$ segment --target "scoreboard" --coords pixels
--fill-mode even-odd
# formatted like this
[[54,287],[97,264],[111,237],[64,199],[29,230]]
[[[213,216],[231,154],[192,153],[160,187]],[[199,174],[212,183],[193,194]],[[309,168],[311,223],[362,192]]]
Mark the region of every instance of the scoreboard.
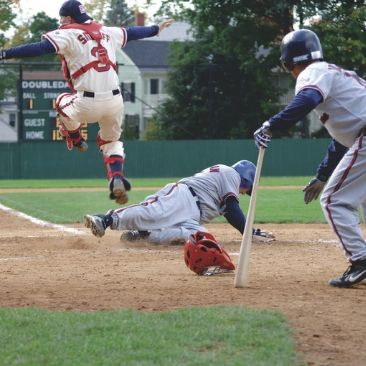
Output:
[[[20,124],[19,135],[19,139],[23,141],[58,141],[63,139],[59,133],[59,123],[55,106],[56,99],[59,94],[70,91],[66,82],[61,80],[23,80],[21,82],[20,94],[21,92],[21,110],[19,122]],[[95,140],[98,129],[98,124],[89,124],[82,129],[82,136],[87,139],[88,134]]]

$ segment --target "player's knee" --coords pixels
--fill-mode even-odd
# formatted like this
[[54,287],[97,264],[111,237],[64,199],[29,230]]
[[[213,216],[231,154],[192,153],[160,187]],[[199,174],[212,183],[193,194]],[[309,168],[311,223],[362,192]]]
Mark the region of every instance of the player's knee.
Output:
[[97,141],[97,144],[99,149],[105,156],[118,155],[123,157],[124,159],[125,155],[122,141],[110,141],[102,140],[100,137]]

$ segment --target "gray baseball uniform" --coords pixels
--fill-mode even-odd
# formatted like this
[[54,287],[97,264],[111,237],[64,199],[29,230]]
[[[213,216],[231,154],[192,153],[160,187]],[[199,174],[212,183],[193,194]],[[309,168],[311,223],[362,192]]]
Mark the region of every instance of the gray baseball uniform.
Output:
[[144,201],[138,204],[115,210],[113,214],[113,223],[110,229],[119,230],[132,230],[136,229],[150,231],[149,240],[153,242],[171,242],[177,240],[188,239],[190,235],[198,231],[208,231],[202,224],[208,222],[224,213],[225,202],[228,197],[233,196],[239,199],[240,174],[231,167],[221,164],[210,167],[191,177],[182,179],[176,183],[170,183],[153,195],[146,197]]
[[296,94],[307,88],[315,89],[322,94],[323,100],[315,109],[321,121],[332,137],[349,148],[330,178],[321,196],[321,204],[326,218],[338,237],[345,251],[346,257],[353,262],[362,259],[366,259],[366,245],[359,224],[358,207],[361,207],[364,221],[366,217],[366,141],[364,128],[366,127],[366,81],[357,76],[354,72],[341,69],[337,66],[323,62],[315,62],[302,71],[296,81]]

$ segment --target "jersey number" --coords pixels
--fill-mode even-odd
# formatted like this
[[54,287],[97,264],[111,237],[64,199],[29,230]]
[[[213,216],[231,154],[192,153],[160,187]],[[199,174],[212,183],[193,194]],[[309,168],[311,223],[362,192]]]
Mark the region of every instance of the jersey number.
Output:
[[[94,69],[98,72],[104,72],[109,70],[111,66],[110,64],[106,64],[103,66],[99,66],[99,63],[98,65],[94,65],[93,68]],[[91,51],[91,53],[94,57],[98,58],[98,54],[97,56],[98,51],[98,47],[93,47]]]

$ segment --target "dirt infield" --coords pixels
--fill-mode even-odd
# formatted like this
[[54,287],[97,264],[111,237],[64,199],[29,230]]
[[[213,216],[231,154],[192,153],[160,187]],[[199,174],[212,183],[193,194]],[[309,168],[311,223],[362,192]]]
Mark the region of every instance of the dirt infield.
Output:
[[[109,231],[103,239],[96,239],[80,226],[76,227],[86,235],[72,235],[59,232],[55,229],[39,227],[25,220],[0,211],[0,307],[37,307],[55,310],[94,310],[128,308],[150,311],[157,311],[189,306],[226,304],[271,309],[284,313],[295,332],[298,350],[308,365],[337,366],[345,365],[356,366],[366,365],[366,353],[363,349],[362,340],[366,335],[366,285],[361,285],[354,289],[335,289],[326,284],[328,279],[343,272],[347,265],[340,248],[326,225],[264,225],[263,228],[273,231],[277,237],[277,241],[269,244],[253,244],[251,257],[249,287],[242,289],[233,288],[234,274],[227,274],[210,277],[198,277],[186,268],[182,258],[182,248],[175,246],[155,246],[144,243],[133,244],[121,243],[119,239],[120,233]],[[232,255],[237,263],[241,236],[228,225],[208,225],[210,230]]]

